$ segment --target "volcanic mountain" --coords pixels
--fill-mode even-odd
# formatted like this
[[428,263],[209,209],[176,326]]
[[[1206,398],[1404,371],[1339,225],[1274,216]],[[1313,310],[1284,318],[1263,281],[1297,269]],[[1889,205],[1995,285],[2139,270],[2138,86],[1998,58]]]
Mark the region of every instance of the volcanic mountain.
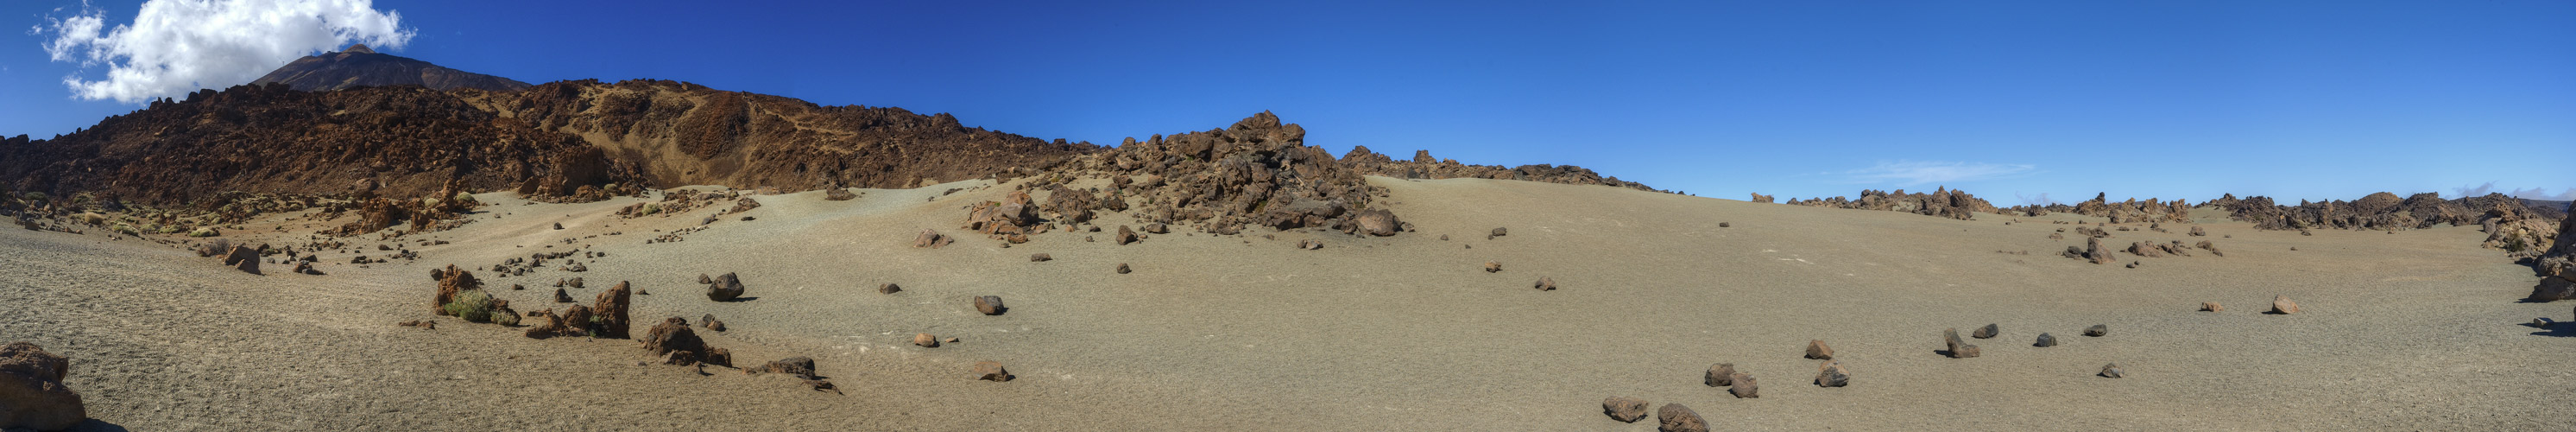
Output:
[[378,53],[363,44],[354,44],[343,50],[300,58],[253,81],[253,85],[284,83],[297,91],[325,91],[367,86],[417,85],[439,90],[473,88],[494,91],[515,91],[530,88],[530,84],[502,77],[461,71],[410,58]]

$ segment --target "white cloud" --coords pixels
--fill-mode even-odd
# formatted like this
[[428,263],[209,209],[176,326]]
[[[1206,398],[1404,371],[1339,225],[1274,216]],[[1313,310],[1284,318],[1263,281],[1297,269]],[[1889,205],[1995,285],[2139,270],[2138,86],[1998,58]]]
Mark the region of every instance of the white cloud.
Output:
[[103,79],[89,80],[76,73],[63,79],[76,98],[137,103],[207,88],[244,84],[301,56],[339,49],[354,41],[377,49],[399,48],[417,32],[400,26],[400,13],[374,10],[371,0],[150,0],[143,4],[131,24],[106,27],[105,12],[84,4],[79,14],[68,18],[46,18],[46,23],[35,27],[30,33],[50,38],[42,45],[53,61],[76,62],[84,68],[101,65],[110,67]]
[[1924,184],[1975,181],[2014,177],[2038,172],[2036,166],[2027,164],[2011,164],[1923,161],[1904,161],[1888,162],[1882,161],[1871,167],[1837,173],[1847,177],[1850,183],[1873,184],[1891,184],[1910,187]]
[[2569,188],[2555,194],[2550,194],[2544,188],[2535,187],[2511,191],[2508,195],[2520,198],[2530,199],[2560,201],[2576,201],[2576,188]]

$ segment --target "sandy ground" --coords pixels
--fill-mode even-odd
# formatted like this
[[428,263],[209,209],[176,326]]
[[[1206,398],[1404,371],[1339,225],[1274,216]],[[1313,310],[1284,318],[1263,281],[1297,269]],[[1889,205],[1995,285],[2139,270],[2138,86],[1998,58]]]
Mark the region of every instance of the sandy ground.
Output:
[[[536,426],[631,430],[1653,430],[1654,419],[1622,424],[1600,414],[1600,400],[1613,395],[1689,405],[1721,429],[1844,430],[2508,430],[2559,429],[2576,420],[2570,373],[2559,365],[2573,339],[2521,325],[2535,317],[2569,318],[2568,305],[2518,303],[2533,279],[2465,226],[2403,232],[2275,232],[2208,218],[2209,237],[2121,230],[2105,242],[2214,240],[2228,256],[2138,258],[2140,269],[2056,257],[2082,238],[2046,239],[2075,215],[1959,221],[1900,213],[1770,205],[1597,187],[1467,179],[1415,181],[1371,177],[1392,192],[1384,201],[1419,232],[1370,239],[1308,231],[1227,236],[1164,234],[1125,247],[1109,242],[1126,215],[1104,216],[1105,233],[1050,233],[1008,248],[959,229],[967,202],[998,199],[1008,188],[965,182],[908,190],[867,190],[857,201],[827,201],[817,192],[762,197],[753,222],[730,216],[675,243],[645,244],[658,232],[694,226],[717,205],[673,217],[617,218],[611,212],[639,198],[583,204],[528,204],[500,193],[463,229],[402,238],[452,241],[418,249],[421,260],[359,266],[326,252],[323,276],[239,273],[170,246],[100,235],[0,230],[0,340],[29,340],[74,360],[70,385],[88,397],[95,430],[497,430]],[[554,280],[580,275],[588,285],[570,292],[583,302],[622,279],[651,294],[635,297],[636,332],[663,316],[717,315],[731,331],[705,334],[744,365],[808,355],[846,394],[813,392],[784,377],[653,365],[634,341],[521,338],[517,329],[440,317],[435,331],[393,325],[429,317],[430,267],[488,267],[510,257],[574,249],[609,253],[578,274],[551,270],[485,281],[522,311],[550,306]],[[1855,375],[1849,388],[1810,385],[1818,361],[1801,358],[1808,339],[1826,340]],[[1762,380],[1762,398],[1740,400],[1700,383],[1702,372],[1723,361]],[[1942,328],[2002,327],[1973,360],[1940,357]],[[753,300],[709,302],[695,277],[736,271]],[[1004,383],[969,380],[969,363],[1002,361],[1020,378]],[[965,238],[946,249],[912,249],[912,235],[925,227]],[[1001,317],[976,314],[969,298],[997,294],[1012,308]],[[2260,315],[2276,293],[2305,305],[2302,315]],[[922,331],[962,341],[927,350],[907,343]],[[253,227],[325,225],[281,216]],[[2092,376],[2113,361],[2127,369],[2127,379]],[[2031,347],[2041,331],[2059,336],[2061,347]],[[1528,289],[1542,275],[1561,285],[1553,293]],[[2228,312],[2196,312],[2201,301],[2224,302]],[[2108,337],[2080,335],[2091,324],[2109,325]],[[1323,250],[1294,249],[1304,238],[1326,241]],[[375,240],[351,242],[373,257]],[[303,235],[269,233],[272,244]],[[876,293],[888,281],[906,291]]]

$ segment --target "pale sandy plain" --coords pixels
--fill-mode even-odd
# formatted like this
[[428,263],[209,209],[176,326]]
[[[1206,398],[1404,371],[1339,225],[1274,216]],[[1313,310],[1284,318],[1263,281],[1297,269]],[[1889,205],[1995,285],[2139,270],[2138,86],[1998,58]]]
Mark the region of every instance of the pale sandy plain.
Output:
[[[96,430],[1653,430],[1655,419],[1621,424],[1601,414],[1601,399],[1616,395],[1691,406],[1720,430],[2540,430],[2576,425],[2566,335],[2518,325],[2535,317],[2569,318],[2570,305],[2518,303],[2534,279],[2466,226],[2402,232],[2319,231],[2307,237],[2204,216],[2208,237],[2116,230],[2109,242],[2215,240],[2228,256],[2148,258],[2140,269],[2056,257],[2083,238],[2046,239],[2075,215],[1960,221],[1893,212],[1797,207],[1586,186],[1466,179],[1419,181],[1370,177],[1392,193],[1381,200],[1418,231],[1379,239],[1306,231],[1228,236],[1161,234],[1125,247],[1108,241],[1127,215],[1104,216],[1104,234],[1053,232],[1009,248],[959,229],[967,202],[999,199],[1009,188],[968,181],[911,190],[868,190],[856,201],[824,201],[820,192],[755,197],[767,205],[667,244],[644,244],[659,231],[695,226],[714,206],[674,217],[618,218],[611,213],[639,197],[584,204],[529,204],[501,192],[464,228],[400,239],[453,242],[419,247],[420,260],[359,266],[326,252],[323,276],[239,273],[176,247],[104,235],[0,230],[0,341],[27,340],[74,359],[69,385],[86,395]],[[609,253],[581,272],[484,279],[522,311],[551,306],[552,281],[580,275],[589,285],[570,294],[585,301],[621,279],[651,294],[635,297],[635,333],[662,317],[717,315],[731,331],[705,334],[744,365],[808,355],[845,394],[810,391],[789,378],[653,364],[634,340],[528,339],[518,329],[441,317],[435,331],[394,325],[431,317],[429,268],[490,266],[507,258],[578,247]],[[231,235],[280,244],[346,221],[293,220],[278,214]],[[1849,388],[1810,385],[1818,361],[1801,358],[1808,339],[1826,340],[1855,375]],[[1762,380],[1762,398],[1740,400],[1700,382],[1704,369],[1726,361]],[[1940,357],[1942,328],[2002,327],[1973,360]],[[695,277],[737,271],[755,300],[711,303]],[[969,363],[1002,361],[1019,379],[1000,383],[968,379]],[[910,247],[924,227],[964,238],[941,250]],[[981,316],[968,303],[976,294],[1005,297],[1008,314]],[[2305,314],[2260,315],[2275,293],[2297,299]],[[907,344],[920,331],[962,341],[928,350]],[[2111,361],[2127,369],[2126,379],[2093,376]],[[2041,331],[2061,337],[2060,347],[2031,347]],[[1561,284],[1553,293],[1528,288],[1543,275]],[[2227,312],[2196,312],[2201,301],[2224,302]],[[2080,336],[2091,324],[2109,325],[2108,337]],[[1304,238],[1327,242],[1321,251],[1291,247]],[[376,257],[371,237],[351,243]],[[906,291],[877,294],[886,281]]]

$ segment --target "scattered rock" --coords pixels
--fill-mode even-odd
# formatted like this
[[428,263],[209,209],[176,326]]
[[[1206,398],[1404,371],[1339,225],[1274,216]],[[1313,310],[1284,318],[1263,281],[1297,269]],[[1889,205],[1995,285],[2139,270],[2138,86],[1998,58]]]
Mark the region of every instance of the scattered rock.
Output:
[[2206,236],[2206,232],[2202,227],[2198,226],[2194,226],[2189,230],[2188,235],[2193,236]]
[[2052,347],[2058,345],[2057,339],[2052,335],[2048,333],[2041,333],[2034,344],[2035,347]]
[[762,366],[746,370],[746,373],[755,374],[773,373],[790,375],[810,380],[817,379],[815,361],[809,357],[798,356],[779,360],[767,363]]
[[1971,337],[1982,339],[1995,338],[1999,333],[1999,328],[1997,324],[1989,324],[1979,328],[1972,332]]
[[2224,306],[2217,302],[2203,302],[2200,307],[2200,311],[2215,312],[2221,312],[2225,310]]
[[1815,382],[1820,387],[1842,387],[1847,386],[1849,379],[1848,370],[1837,361],[1829,361],[1820,366]]
[[935,348],[940,346],[940,341],[933,335],[926,333],[917,333],[912,342],[915,345],[927,348]]
[[1296,248],[1308,250],[1320,250],[1323,246],[1323,242],[1319,240],[1301,240]]
[[939,248],[954,242],[954,239],[943,235],[928,229],[924,229],[916,238],[914,247],[919,248]]
[[684,319],[677,317],[669,317],[664,321],[649,328],[644,338],[640,341],[646,349],[656,356],[666,356],[665,364],[684,365],[699,363],[708,349],[703,339],[694,333]]
[[2125,372],[2115,363],[2105,365],[2097,375],[2102,377],[2111,378],[2122,378]]
[[883,283],[876,289],[882,294],[893,294],[902,291],[901,287],[893,283]]
[[1708,432],[1709,428],[1704,420],[1688,407],[1677,403],[1668,403],[1658,410],[1657,415],[1660,423],[1659,432]]
[[1044,253],[1037,253],[1030,256],[1030,262],[1042,262],[1051,261],[1052,257],[1048,254]]
[[1759,398],[1757,380],[1747,374],[1739,372],[1731,375],[1732,384],[1728,392],[1739,398]]
[[1124,263],[1119,263],[1114,271],[1118,274],[1129,274],[1131,270],[1128,264]]
[[732,301],[740,298],[746,292],[746,288],[740,282],[736,274],[731,272],[718,276],[707,288],[707,296],[714,301]]
[[559,288],[555,293],[555,302],[560,303],[571,303],[575,300],[569,296],[566,290],[562,288]]
[[1498,262],[1492,262],[1490,261],[1484,264],[1484,271],[1491,273],[1498,272],[1503,270]]
[[978,311],[985,315],[998,315],[1002,314],[1008,310],[999,296],[979,296],[974,298],[974,305]]
[[1543,291],[1552,291],[1558,288],[1551,278],[1543,276],[1534,283],[1533,288]]
[[711,314],[707,314],[702,317],[700,325],[709,330],[720,332],[726,331],[726,327],[725,323],[719,320]]
[[552,229],[557,230],[561,230],[566,229],[559,223],[554,223],[552,227]]
[[2272,309],[2267,313],[2274,314],[2295,314],[2300,312],[2300,306],[2295,302],[2283,295],[2276,295],[2275,299],[2272,303]]
[[2099,337],[2107,335],[2107,326],[2103,324],[2097,324],[2086,328],[2083,332],[2084,335],[2090,337]]
[[714,280],[707,275],[702,273],[698,278],[698,283],[703,284],[713,284]]
[[1954,328],[1944,330],[1944,337],[1948,353],[1951,358],[1971,358],[1976,357],[1981,353],[1976,346],[1964,343]]
[[1492,230],[1488,237],[1489,240],[1498,237],[1506,236],[1508,232],[1507,228],[1499,227]]
[[1721,222],[1719,225],[1720,228],[1730,228],[1731,224],[1727,222]]
[[1000,363],[992,361],[981,361],[974,364],[971,369],[974,379],[1001,382],[1006,382],[1014,378]]
[[2210,241],[2206,240],[2198,241],[2195,247],[2206,250],[2215,256],[2224,257],[2224,253]]
[[2529,325],[2536,328],[2549,329],[2553,327],[2557,323],[2553,320],[2546,317],[2540,317],[2534,319]]
[[85,405],[80,395],[66,386],[63,381],[68,376],[70,363],[65,357],[47,352],[34,344],[22,341],[0,346],[0,429],[66,430],[87,419]]
[[1806,351],[1805,358],[1812,359],[1829,360],[1833,358],[1833,350],[1819,340],[1812,340]]
[[1711,387],[1715,387],[1728,386],[1732,385],[1732,377],[1736,373],[1731,363],[1718,363],[1710,367],[1704,378],[1704,384]]
[[629,310],[632,290],[627,282],[621,282],[609,290],[601,292],[596,298],[591,310],[596,318],[590,325],[591,333],[597,338],[625,339],[630,337]]
[[444,276],[439,282],[438,288],[434,296],[432,308],[436,314],[443,316],[452,315],[445,307],[448,303],[452,303],[457,294],[462,291],[480,289],[481,285],[477,279],[468,272],[450,265],[440,274]]
[[1113,238],[1114,242],[1119,245],[1126,245],[1137,241],[1138,237],[1135,232],[1125,225],[1121,225],[1118,229],[1118,233]]
[[433,320],[416,320],[412,321],[405,321],[397,325],[406,326],[418,327],[426,330],[434,330],[436,326],[436,322]]
[[1449,236],[1446,234],[1444,234],[1439,237],[1439,240],[1443,241],[1447,241],[1450,240]]
[[843,188],[837,187],[825,189],[825,199],[831,201],[845,201],[855,199],[858,195]]
[[1632,423],[1643,418],[1646,414],[1647,402],[1641,399],[1627,397],[1615,396],[1606,399],[1603,403],[1603,409],[1605,414],[1618,421]]

